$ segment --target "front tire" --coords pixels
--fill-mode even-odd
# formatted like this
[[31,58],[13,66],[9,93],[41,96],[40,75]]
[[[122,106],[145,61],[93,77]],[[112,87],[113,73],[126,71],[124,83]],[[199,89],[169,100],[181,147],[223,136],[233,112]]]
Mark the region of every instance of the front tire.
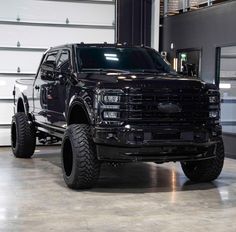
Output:
[[63,175],[65,182],[69,188],[76,189],[85,189],[93,187],[96,183],[98,179],[100,171],[100,163],[96,156],[96,152],[95,145],[92,139],[90,126],[82,124],[78,125],[77,124],[73,124],[68,127],[65,133],[62,143],[62,153],[61,151],[62,159],[62,165]]
[[13,153],[16,158],[29,158],[34,154],[36,143],[36,134],[34,125],[30,122],[29,121],[25,113],[21,112],[19,112],[14,115],[12,119],[11,130],[11,145]]
[[224,153],[224,147],[222,139],[217,145],[216,152],[216,157],[208,160],[195,161],[187,162],[183,162],[181,163],[182,169],[185,174],[191,181],[198,182],[209,182],[214,180],[217,179],[221,172],[223,168],[225,154]]

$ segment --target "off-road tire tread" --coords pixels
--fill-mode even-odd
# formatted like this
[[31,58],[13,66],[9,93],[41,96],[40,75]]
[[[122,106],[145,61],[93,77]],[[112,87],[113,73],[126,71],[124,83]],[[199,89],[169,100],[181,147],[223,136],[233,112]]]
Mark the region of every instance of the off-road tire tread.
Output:
[[73,124],[68,127],[64,137],[69,137],[71,144],[74,158],[75,162],[73,165],[75,170],[73,177],[73,181],[68,184],[67,179],[65,172],[63,171],[65,181],[68,186],[73,189],[87,189],[93,187],[96,183],[98,179],[100,171],[100,163],[96,156],[96,150],[95,145],[92,139],[91,130],[90,126],[85,124]]
[[34,153],[36,145],[36,135],[35,128],[33,124],[34,123],[30,123],[25,113],[21,112],[18,112],[13,116],[12,123],[14,122],[16,126],[17,130],[16,128],[17,143],[15,147],[15,150],[12,146],[13,153],[16,158],[30,158]]
[[223,168],[225,155],[224,154],[224,148],[223,141],[222,141],[217,144],[216,153],[216,157],[212,159],[192,162],[183,162],[181,163],[182,169],[184,173],[191,181],[196,182],[210,182],[218,178]]

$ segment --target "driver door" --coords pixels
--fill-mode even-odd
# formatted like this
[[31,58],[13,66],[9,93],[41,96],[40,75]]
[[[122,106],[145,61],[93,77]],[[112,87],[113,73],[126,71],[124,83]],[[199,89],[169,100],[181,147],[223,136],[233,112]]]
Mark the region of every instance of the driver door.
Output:
[[54,69],[56,66],[56,62],[58,54],[58,51],[52,51],[47,54],[41,65],[37,75],[34,83],[33,96],[33,109],[36,121],[41,124],[45,124],[46,123],[47,115],[47,95],[48,87],[50,83],[54,78],[55,72],[54,74]]
[[54,126],[59,127],[66,127],[65,110],[66,93],[67,85],[67,81],[70,75],[70,51],[67,49],[63,49],[60,54],[57,63],[54,74],[54,79],[48,83],[47,88],[46,98],[47,110],[47,116],[46,123],[48,123]]

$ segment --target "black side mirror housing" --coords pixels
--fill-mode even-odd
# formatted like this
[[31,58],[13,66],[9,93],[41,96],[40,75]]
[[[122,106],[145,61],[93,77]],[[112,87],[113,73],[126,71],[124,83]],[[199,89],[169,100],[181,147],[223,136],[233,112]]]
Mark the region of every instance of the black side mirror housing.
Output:
[[41,68],[41,78],[45,80],[52,80],[54,75],[54,70],[56,66],[56,62],[54,61],[44,61],[46,62],[42,63]]
[[63,84],[66,82],[66,77],[65,76],[61,74],[57,74],[54,79],[54,81],[55,81],[60,84],[62,85]]

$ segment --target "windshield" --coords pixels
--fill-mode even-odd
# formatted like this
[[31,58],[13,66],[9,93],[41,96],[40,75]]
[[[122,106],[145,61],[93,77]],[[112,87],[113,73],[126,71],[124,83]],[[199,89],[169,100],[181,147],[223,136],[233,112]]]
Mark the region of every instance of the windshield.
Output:
[[167,64],[157,52],[151,49],[138,47],[129,48],[131,47],[124,48],[124,47],[120,48],[112,47],[89,47],[81,48],[77,47],[78,64],[80,65],[79,69],[82,71],[89,71],[93,70],[106,71],[117,71],[140,72],[158,72],[170,73],[174,72],[171,67]]

